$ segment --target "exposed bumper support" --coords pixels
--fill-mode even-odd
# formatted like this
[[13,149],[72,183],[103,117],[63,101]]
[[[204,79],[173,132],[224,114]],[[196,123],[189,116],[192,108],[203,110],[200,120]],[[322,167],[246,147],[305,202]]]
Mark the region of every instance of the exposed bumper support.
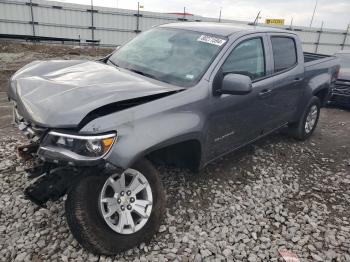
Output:
[[[78,179],[81,172],[68,168],[63,167],[61,168],[56,168],[43,173],[35,182],[25,189],[25,196],[30,200],[36,204],[41,207],[46,207],[46,202],[50,200],[52,201],[56,201],[66,193],[70,186],[74,184]],[[33,173],[29,173],[28,176],[33,178],[38,176],[38,173],[34,172],[40,172],[40,170],[33,170]]]
[[40,146],[36,143],[32,143],[30,144],[19,146],[17,148],[17,152],[20,157],[25,161],[29,160],[35,157],[37,151],[39,147]]
[[45,162],[42,166],[38,166],[32,169],[28,170],[28,178],[34,178],[39,177],[35,182],[25,189],[25,196],[40,207],[46,207],[46,201],[56,201],[67,193],[70,189],[70,188],[78,183],[82,176],[96,175],[113,174],[117,172],[122,172],[122,169],[111,165],[110,164],[92,167],[81,168],[75,168],[67,166],[59,167],[56,165]]

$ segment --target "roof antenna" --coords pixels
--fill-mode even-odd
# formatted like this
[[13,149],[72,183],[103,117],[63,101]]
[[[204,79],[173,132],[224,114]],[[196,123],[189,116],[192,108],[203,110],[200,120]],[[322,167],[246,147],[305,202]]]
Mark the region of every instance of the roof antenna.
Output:
[[253,23],[249,23],[248,25],[252,25],[256,26],[258,22],[258,21],[261,17],[260,16],[261,11],[259,11]]

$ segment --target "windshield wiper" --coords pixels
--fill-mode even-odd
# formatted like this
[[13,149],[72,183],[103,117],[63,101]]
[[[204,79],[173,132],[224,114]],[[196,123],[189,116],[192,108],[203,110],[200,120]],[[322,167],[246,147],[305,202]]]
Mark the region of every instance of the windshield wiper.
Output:
[[116,67],[121,67],[112,61],[112,60],[108,59],[109,62]]
[[133,72],[147,77],[161,81],[160,80],[160,79],[153,75],[148,73],[146,73],[142,71],[134,69],[128,68],[124,68],[126,69]]

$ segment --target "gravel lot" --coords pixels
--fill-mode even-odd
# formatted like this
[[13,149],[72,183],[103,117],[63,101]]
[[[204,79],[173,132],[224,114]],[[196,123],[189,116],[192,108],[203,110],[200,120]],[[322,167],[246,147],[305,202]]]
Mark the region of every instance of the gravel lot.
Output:
[[[344,109],[328,108],[322,110],[320,123],[313,137],[305,142],[298,142],[281,134],[272,135],[225,157],[211,164],[198,174],[193,174],[186,170],[171,168],[159,167],[167,194],[168,204],[166,218],[157,235],[149,245],[142,244],[138,247],[115,257],[96,256],[83,250],[73,238],[68,229],[65,219],[63,202],[49,203],[48,209],[40,209],[23,197],[23,189],[30,183],[25,176],[25,165],[17,159],[15,147],[26,142],[10,124],[10,108],[4,93],[0,93],[0,259],[0,261],[113,261],[226,261],[282,261],[279,252],[286,250],[296,253],[301,261],[350,261],[350,111]],[[31,60],[56,57],[75,58],[82,56],[89,58],[109,52],[111,50],[85,50],[44,46],[15,45],[0,42],[0,76],[2,88],[10,72]]]

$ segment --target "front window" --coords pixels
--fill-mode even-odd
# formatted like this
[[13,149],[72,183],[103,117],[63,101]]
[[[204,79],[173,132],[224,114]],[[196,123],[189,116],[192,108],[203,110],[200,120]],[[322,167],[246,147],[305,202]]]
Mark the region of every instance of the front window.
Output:
[[223,37],[192,31],[167,28],[155,28],[141,34],[129,42],[110,57],[109,62],[119,67],[124,68],[149,77],[165,82],[181,86],[192,86],[200,79],[227,40]]
[[241,74],[249,76],[251,80],[255,80],[265,76],[265,66],[264,49],[263,44],[261,38],[253,38],[242,42],[233,50],[224,63],[222,67],[223,74],[233,73],[237,74]]

